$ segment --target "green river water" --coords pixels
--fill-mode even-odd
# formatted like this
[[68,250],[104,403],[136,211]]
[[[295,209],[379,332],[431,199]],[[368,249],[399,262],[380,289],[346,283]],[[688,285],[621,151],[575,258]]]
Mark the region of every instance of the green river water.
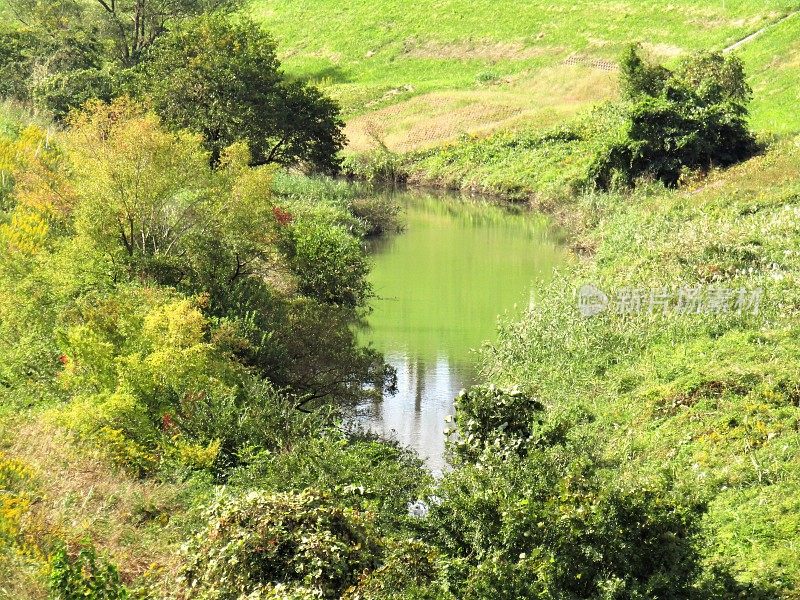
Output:
[[485,341],[495,340],[497,317],[504,314],[519,316],[535,298],[537,288],[551,277],[553,267],[565,261],[566,254],[546,221],[540,216],[472,198],[417,192],[400,192],[396,196],[403,209],[404,232],[379,239],[372,246],[373,265],[371,280],[376,296],[363,338],[385,354],[388,363],[398,370],[398,392],[373,405],[361,407],[362,421],[368,428],[415,449],[436,474],[444,469],[445,418],[452,413],[453,397],[477,380],[478,357],[475,351]]

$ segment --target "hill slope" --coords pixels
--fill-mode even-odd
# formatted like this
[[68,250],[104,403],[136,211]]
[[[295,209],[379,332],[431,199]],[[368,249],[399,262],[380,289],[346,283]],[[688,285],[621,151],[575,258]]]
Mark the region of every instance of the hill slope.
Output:
[[[349,122],[348,133],[353,151],[368,149],[378,135],[394,150],[412,150],[455,138],[462,132],[475,133],[527,123],[547,125],[614,94],[616,81],[612,65],[624,44],[640,41],[658,59],[669,59],[689,50],[724,48],[795,11],[798,3],[786,0],[709,2],[678,1],[663,5],[644,4],[628,0],[620,2],[500,2],[455,0],[414,2],[413,10],[402,0],[355,1],[342,4],[316,0],[299,3],[282,0],[256,0],[249,11],[277,37],[287,71],[319,83],[342,103]],[[793,20],[742,48],[757,87],[780,52],[784,57],[779,66],[786,83],[797,68],[790,57],[797,26]],[[755,124],[781,132],[800,125],[796,117],[773,118],[768,106],[757,105]],[[771,92],[779,100],[790,92]]]

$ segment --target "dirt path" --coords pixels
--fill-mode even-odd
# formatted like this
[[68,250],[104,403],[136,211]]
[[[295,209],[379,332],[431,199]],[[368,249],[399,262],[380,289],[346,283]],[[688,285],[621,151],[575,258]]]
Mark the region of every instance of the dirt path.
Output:
[[800,14],[800,10],[795,10],[795,11],[770,24],[747,36],[733,44],[723,49],[723,53],[728,53],[733,51],[759,37],[764,33],[796,15]]

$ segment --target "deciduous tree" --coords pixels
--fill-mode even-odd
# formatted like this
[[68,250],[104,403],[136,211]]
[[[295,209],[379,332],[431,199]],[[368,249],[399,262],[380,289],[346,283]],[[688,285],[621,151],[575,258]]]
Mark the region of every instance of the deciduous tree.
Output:
[[274,40],[255,23],[246,19],[233,21],[221,15],[206,15],[181,24],[155,44],[143,69],[145,83],[142,87],[150,97],[156,110],[169,125],[201,133],[211,154],[212,164],[216,164],[223,149],[237,141],[246,141],[249,146],[253,164],[279,163],[288,164],[304,163],[317,170],[330,173],[338,169],[339,163],[337,156],[345,141],[337,105],[314,88],[298,82],[290,82],[281,71]]

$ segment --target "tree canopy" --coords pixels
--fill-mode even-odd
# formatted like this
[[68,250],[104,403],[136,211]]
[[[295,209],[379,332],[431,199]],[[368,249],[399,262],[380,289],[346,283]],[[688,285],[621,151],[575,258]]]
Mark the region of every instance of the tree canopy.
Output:
[[7,0],[11,10],[18,19],[29,27],[52,31],[65,30],[91,30],[98,39],[109,42],[114,48],[113,59],[125,67],[133,66],[141,60],[145,51],[158,38],[181,20],[207,12],[235,8],[238,0],[90,0],[86,2],[76,2],[72,0]]
[[218,162],[221,150],[236,141],[245,141],[250,149],[253,164],[278,163],[282,164],[305,163],[317,170],[330,173],[336,171],[339,163],[336,157],[345,142],[337,105],[314,88],[288,79],[282,72],[276,54],[276,43],[258,25],[247,19],[230,20],[218,14],[191,19],[172,30],[154,45],[144,66],[144,90],[158,113],[172,126],[202,133],[213,163]]
[[630,183],[638,177],[651,176],[673,187],[687,171],[729,166],[751,155],[755,150],[755,141],[747,126],[748,106],[751,94],[740,59],[735,56],[709,52],[702,52],[685,57],[674,71],[645,60],[636,46],[632,46],[622,58],[621,84],[627,103],[617,108],[620,137],[610,142],[598,156],[593,167],[592,178],[600,187],[607,187],[615,181]]

